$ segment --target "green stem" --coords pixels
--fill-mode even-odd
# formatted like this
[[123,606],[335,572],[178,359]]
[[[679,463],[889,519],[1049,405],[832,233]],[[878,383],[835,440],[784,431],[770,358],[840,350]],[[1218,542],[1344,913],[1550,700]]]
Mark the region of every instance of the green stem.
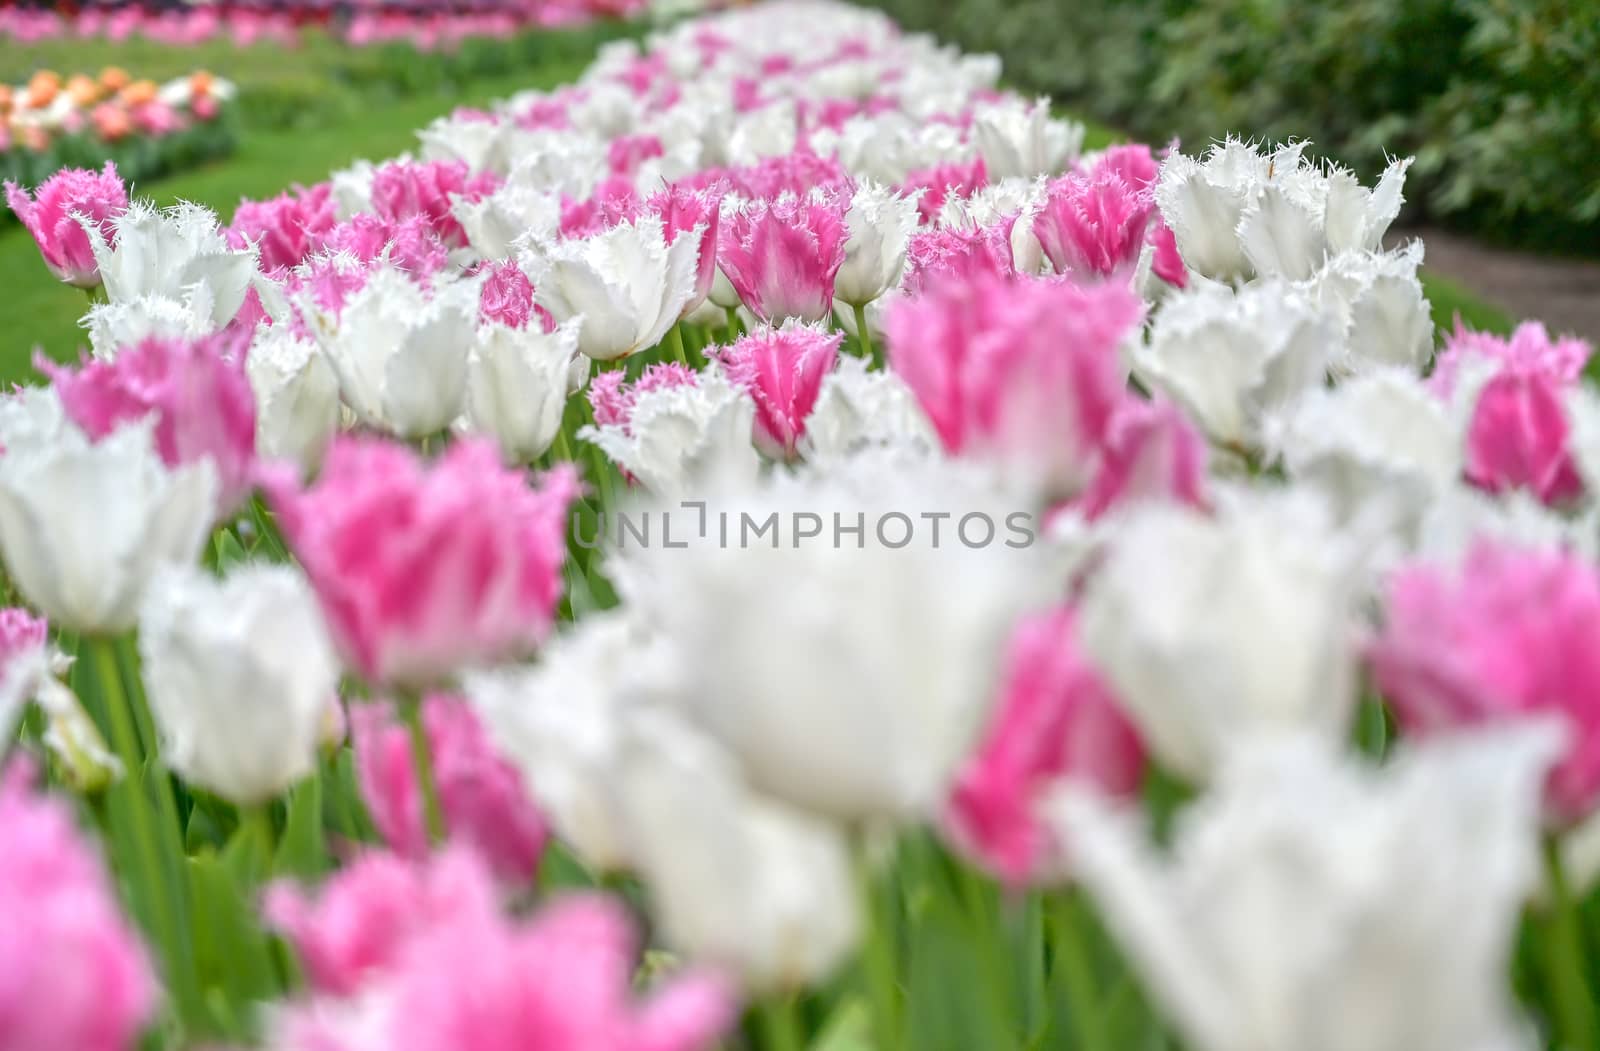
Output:
[[1093,968],[1088,951],[1089,929],[1087,906],[1079,893],[1073,893],[1052,903],[1055,955],[1067,995],[1072,1025],[1077,1036],[1078,1045],[1085,1051],[1110,1051],[1111,1045],[1107,1040],[1095,993]]
[[433,773],[428,740],[422,718],[420,698],[413,696],[400,699],[397,703],[401,716],[409,731],[413,762],[423,803],[425,826],[430,844],[436,846],[443,842],[445,831],[444,819]]
[[184,992],[192,987],[184,965],[182,926],[169,896],[168,877],[160,855],[160,835],[144,787],[144,761],[129,697],[123,686],[115,640],[98,636],[85,639],[106,704],[113,747],[124,768],[123,782],[116,790],[127,799],[136,857],[128,859],[137,872],[150,913],[155,936],[167,970],[167,980]]
[[757,1013],[761,1024],[763,1051],[805,1051],[807,1043],[802,1033],[796,1013],[793,996],[779,995],[770,998],[758,1006]]
[[1555,996],[1554,1015],[1562,1046],[1568,1051],[1595,1051],[1597,1027],[1594,1001],[1591,997],[1587,981],[1587,965],[1577,910],[1564,869],[1559,843],[1553,835],[1545,838],[1543,853],[1549,893],[1551,897],[1550,916],[1540,939],[1549,980]]
[[735,338],[741,333],[741,325],[738,316],[736,307],[726,307],[727,326],[730,340]]
[[679,363],[688,368],[692,369],[685,347],[681,321],[669,329],[669,336],[674,354]]
[[883,363],[878,354],[873,344],[867,322],[866,314],[864,305],[858,304],[853,306],[853,311],[858,340],[864,359],[882,368]]
[[899,994],[891,918],[881,906],[865,845],[858,845],[855,866],[862,938],[863,965],[868,983],[875,1051],[900,1051]]
[[565,427],[558,430],[553,441],[553,451],[557,460],[570,462],[575,460],[565,432]]

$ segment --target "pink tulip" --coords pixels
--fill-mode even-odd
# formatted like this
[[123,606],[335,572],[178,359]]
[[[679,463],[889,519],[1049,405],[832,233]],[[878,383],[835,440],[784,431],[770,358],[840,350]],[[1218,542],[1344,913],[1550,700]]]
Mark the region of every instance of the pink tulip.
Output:
[[1019,466],[1055,498],[1068,498],[1082,490],[1092,477],[1112,416],[1127,391],[1118,351],[1120,340],[1142,318],[1142,302],[1127,288],[1120,285],[1079,286],[1064,280],[1011,280],[988,278],[967,282],[941,282],[917,298],[897,303],[886,318],[891,363],[919,400],[948,452],[1000,457]]
[[596,375],[590,383],[587,394],[597,426],[618,426],[631,434],[630,421],[638,396],[649,391],[677,386],[693,386],[697,384],[696,373],[679,363],[662,363],[647,366],[636,381],[627,384],[624,370],[610,370]]
[[632,135],[624,135],[613,138],[608,149],[608,166],[613,175],[632,176],[645,161],[665,156],[664,146],[657,136],[646,133]]
[[386,253],[391,263],[410,274],[418,283],[425,284],[447,266],[449,249],[425,215],[416,214],[400,220],[386,220],[369,213],[361,213],[333,227],[324,235],[322,247],[326,251],[347,253],[364,263],[374,262]]
[[35,366],[51,379],[68,417],[93,440],[99,440],[125,424],[156,415],[155,440],[159,455],[169,467],[208,459],[217,473],[219,516],[235,510],[254,486],[256,403],[244,364],[245,343],[239,337],[221,334],[195,341],[151,339],[119,353],[113,361],[85,360],[76,371],[37,357]]
[[1150,226],[1148,239],[1153,247],[1151,269],[1155,276],[1177,288],[1186,288],[1188,270],[1179,251],[1174,233],[1160,217],[1156,216]]
[[572,239],[586,238],[605,231],[639,213],[642,203],[630,179],[614,176],[603,181],[587,199],[564,198],[559,229],[562,237]]
[[380,685],[428,686],[440,682],[466,664],[494,662],[524,654],[547,635],[561,593],[567,510],[580,486],[570,465],[549,472],[538,489],[529,488],[524,472],[504,468],[492,442],[456,440],[436,462],[427,463],[401,444],[376,439],[348,438],[334,442],[315,485],[302,491],[278,476],[265,482],[287,539],[316,589],[335,640],[349,667]]
[[32,199],[19,185],[9,181],[4,184],[7,203],[37,244],[48,268],[59,280],[78,287],[91,288],[102,283],[84,223],[96,226],[109,245],[115,242],[114,220],[128,208],[127,189],[109,160],[100,174],[84,169],[61,169],[38,187]]
[[1563,549],[1523,549],[1487,539],[1476,544],[1457,569],[1417,563],[1400,568],[1388,581],[1384,628],[1367,650],[1378,688],[1395,709],[1407,732],[1422,734],[1518,718],[1555,715],[1566,721],[1571,737],[1565,757],[1552,772],[1546,788],[1547,808],[1560,821],[1579,821],[1591,811],[1600,795],[1600,646],[1600,570],[1579,555]]
[[1123,401],[1110,423],[1094,479],[1077,507],[1090,520],[1146,500],[1164,500],[1199,508],[1206,506],[1207,446],[1203,436],[1175,405],[1165,402],[1148,402],[1131,396]]
[[13,758],[0,779],[0,827],[5,828],[6,846],[0,857],[0,1048],[72,1048],[76,1051],[127,1051],[153,1017],[159,988],[147,954],[134,928],[121,914],[116,890],[93,846],[83,838],[71,809],[57,800],[31,792],[32,764]]
[[720,228],[720,211],[723,194],[719,189],[695,190],[679,185],[673,185],[652,196],[644,205],[649,211],[661,217],[667,239],[671,243],[681,234],[697,235],[699,239],[698,268],[694,295],[685,309],[685,314],[703,304],[715,279]]
[[1122,277],[1131,273],[1138,260],[1155,207],[1150,192],[1132,187],[1112,168],[1100,168],[1091,175],[1068,174],[1050,184],[1042,208],[1033,220],[1033,231],[1046,255],[1058,273],[1071,273],[1081,279]]
[[915,233],[908,242],[906,271],[903,284],[906,291],[915,297],[935,285],[1016,276],[1009,230],[1014,218],[1008,222],[975,229],[943,228]]
[[788,461],[796,458],[798,442],[804,437],[806,420],[815,406],[823,379],[834,367],[843,335],[823,328],[790,322],[779,328],[758,329],[721,352],[720,359],[730,381],[748,391],[756,405],[753,436],[757,448],[773,460]]
[[1101,173],[1115,173],[1129,187],[1137,191],[1152,187],[1159,174],[1160,165],[1149,146],[1141,143],[1113,145],[1105,149],[1084,173],[1091,176]]
[[791,318],[815,322],[827,318],[831,313],[835,278],[844,261],[848,232],[845,221],[848,199],[833,195],[802,198],[786,195],[774,201],[755,201],[730,214],[722,230],[718,251],[720,265],[745,306],[765,322],[776,323]]
[[453,214],[452,196],[476,202],[493,192],[499,185],[499,178],[488,172],[471,174],[464,163],[447,161],[424,162],[392,161],[378,168],[374,173],[371,193],[374,212],[380,217],[396,223],[414,216],[422,216],[436,235],[450,247],[462,247],[467,243],[465,233]]
[[264,918],[294,946],[316,992],[350,997],[370,982],[377,982],[402,965],[408,946],[426,933],[495,907],[496,889],[481,878],[483,872],[466,850],[446,851],[424,866],[390,853],[374,852],[361,855],[330,879],[314,899],[289,881],[269,886],[263,902]]
[[907,193],[923,190],[918,206],[923,222],[928,225],[935,225],[945,202],[951,197],[968,198],[988,183],[988,178],[984,161],[980,158],[966,164],[948,163],[909,173],[900,188]]
[[533,318],[538,318],[541,329],[547,332],[555,330],[554,322],[549,313],[534,302],[534,288],[526,274],[513,259],[486,265],[487,275],[481,288],[479,308],[480,322],[495,323],[518,329],[526,328]]
[[1025,619],[1013,632],[996,707],[984,737],[957,777],[943,825],[954,842],[1013,887],[1046,877],[1060,863],[1060,847],[1035,810],[1049,790],[1065,781],[1078,781],[1115,796],[1133,796],[1141,784],[1146,759],[1141,742],[1110,688],[1077,647],[1074,610],[1066,607]]
[[[546,824],[524,787],[520,775],[498,754],[472,708],[457,698],[435,694],[423,700],[421,715],[429,747],[432,772],[449,841],[469,844],[487,861],[497,878],[509,885],[527,885],[536,874],[547,836]],[[357,773],[361,791],[375,825],[393,850],[406,857],[421,858],[429,852],[429,841],[408,728],[383,704],[365,704],[353,709],[352,718]]]
[[[526,1051],[696,1051],[710,1046],[736,1018],[731,988],[716,976],[688,971],[654,983],[648,998],[636,999],[633,992],[637,948],[624,907],[596,894],[560,898],[527,918],[515,918],[499,907],[489,875],[471,852],[451,851],[437,856],[408,879],[403,873],[353,868],[335,877],[317,908],[306,908],[291,891],[278,891],[275,914],[288,916],[292,939],[310,959],[333,959],[339,967],[308,966],[314,975],[325,969],[346,980],[342,987],[319,981],[326,995],[288,1010],[282,1020],[282,1046],[310,1049],[350,1047],[340,1021],[360,1018],[361,1046],[406,1048],[410,1051]],[[352,944],[363,952],[333,952]]]
[[1474,484],[1491,492],[1525,488],[1547,504],[1564,504],[1577,498],[1584,488],[1569,447],[1569,426],[1564,405],[1564,392],[1578,382],[1592,348],[1576,338],[1551,340],[1543,325],[1532,321],[1519,326],[1508,340],[1468,330],[1458,324],[1428,381],[1440,394],[1451,394],[1461,369],[1474,360],[1490,363],[1494,373],[1479,394],[1467,432],[1466,477]]
[[804,197],[815,191],[840,191],[847,197],[855,184],[837,158],[820,156],[803,145],[789,154],[764,159],[755,165],[732,169],[724,173],[709,173],[704,177],[710,180],[726,179],[731,189],[742,197],[753,200],[775,200],[785,194]]
[[264,273],[275,275],[299,265],[318,248],[338,222],[329,184],[323,183],[309,188],[299,188],[266,201],[242,201],[238,207],[228,233],[229,243],[236,248],[243,248],[248,244],[256,244],[260,250],[260,266]]

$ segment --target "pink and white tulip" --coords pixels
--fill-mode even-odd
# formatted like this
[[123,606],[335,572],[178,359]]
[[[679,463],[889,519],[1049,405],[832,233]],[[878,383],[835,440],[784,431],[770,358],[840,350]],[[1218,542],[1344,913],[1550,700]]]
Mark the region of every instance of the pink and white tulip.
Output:
[[793,460],[805,432],[806,420],[816,403],[823,379],[833,368],[843,336],[820,327],[789,320],[780,328],[759,329],[721,352],[720,360],[730,380],[747,391],[755,402],[754,440],[757,448],[773,460]]
[[41,184],[31,199],[24,189],[8,180],[4,186],[7,203],[38,246],[48,268],[59,280],[77,287],[92,288],[101,284],[99,265],[82,222],[95,226],[108,241],[115,242],[115,231],[111,222],[128,208],[128,192],[113,163],[108,161],[100,174],[84,169],[62,169]]
[[792,318],[814,323],[828,317],[832,309],[836,277],[845,262],[848,231],[845,219],[847,202],[838,196],[798,197],[785,194],[774,201],[749,202],[726,216],[719,246],[719,263],[745,306],[758,317],[773,324]]

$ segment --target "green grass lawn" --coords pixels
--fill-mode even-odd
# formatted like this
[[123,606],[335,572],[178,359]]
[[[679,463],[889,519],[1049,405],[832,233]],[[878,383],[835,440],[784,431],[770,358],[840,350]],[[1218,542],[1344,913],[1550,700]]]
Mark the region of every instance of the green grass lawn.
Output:
[[[579,62],[544,67],[524,74],[482,81],[447,104],[432,96],[369,110],[357,122],[306,132],[274,132],[244,135],[239,149],[223,162],[135,188],[140,193],[166,205],[181,199],[208,205],[227,221],[241,198],[273,197],[294,182],[308,183],[324,179],[330,171],[360,158],[382,159],[414,147],[414,132],[454,105],[477,105],[528,88],[553,86],[575,78],[584,67]],[[55,281],[40,261],[36,247],[22,227],[12,224],[0,231],[0,288],[5,290],[0,314],[5,328],[0,350],[0,384],[32,379],[31,360],[36,347],[57,360],[72,360],[87,342],[76,321],[87,310],[84,293]]]

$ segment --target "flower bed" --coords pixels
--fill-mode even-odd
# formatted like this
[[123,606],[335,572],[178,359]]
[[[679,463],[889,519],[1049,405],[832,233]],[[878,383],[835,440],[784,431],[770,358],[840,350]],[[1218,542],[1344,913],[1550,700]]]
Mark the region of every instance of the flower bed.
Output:
[[53,72],[39,72],[25,85],[0,88],[0,178],[32,185],[63,167],[99,167],[108,160],[114,162],[126,178],[140,180],[191,167],[232,151],[235,133],[228,115],[237,91],[232,83],[203,71],[162,84],[134,79],[121,69],[107,68],[95,76],[79,74],[65,79]]
[[1416,272],[1423,246],[1380,247],[1406,187],[1404,158],[1369,186],[1291,146],[1222,142],[1200,155],[1127,144],[1085,153],[1082,128],[999,88],[1000,68],[838,3],[792,1],[682,23],[646,42],[608,45],[577,84],[436,120],[412,153],[240,206],[226,227],[204,207],[131,201],[114,172],[66,172],[14,200],[52,273],[87,290],[90,356],[0,403],[0,557],[24,606],[4,612],[0,711],[21,713],[0,802],[16,841],[0,871],[0,936],[16,938],[0,1043],[115,1048],[222,1041],[296,1051],[492,1048],[1116,1048],[1182,1045],[1201,1051],[1594,1047],[1595,746],[1600,400],[1581,376],[1593,348],[1529,322],[1509,338],[1435,329]]

